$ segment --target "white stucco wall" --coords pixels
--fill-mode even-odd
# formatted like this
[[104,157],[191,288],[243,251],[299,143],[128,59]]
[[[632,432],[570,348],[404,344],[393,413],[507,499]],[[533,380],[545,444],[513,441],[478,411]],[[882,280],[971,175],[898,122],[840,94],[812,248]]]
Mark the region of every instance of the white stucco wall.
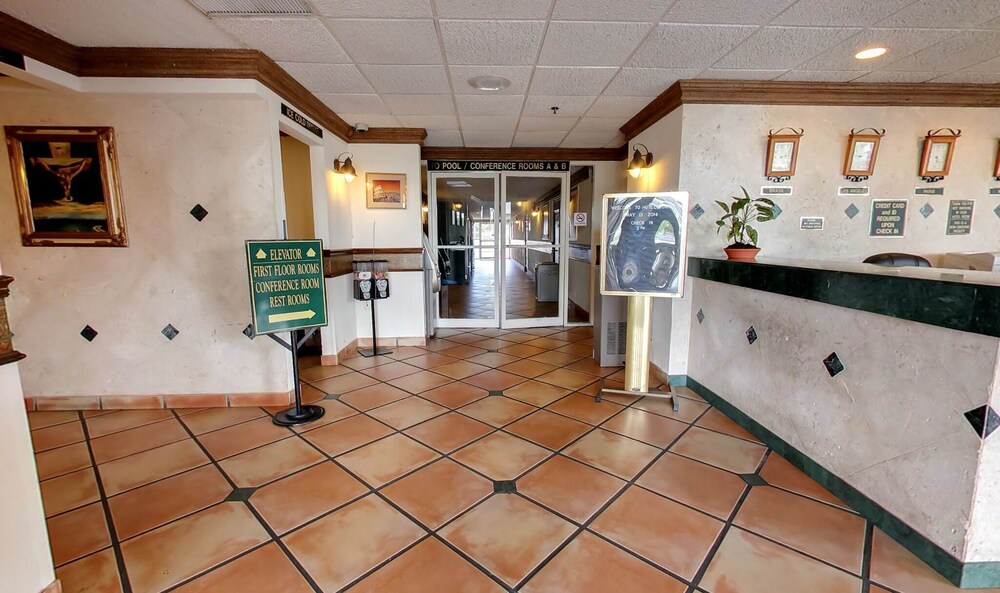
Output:
[[[248,340],[241,332],[250,320],[243,240],[278,237],[272,155],[278,142],[275,119],[264,100],[242,96],[94,95],[20,91],[0,93],[0,125],[106,125],[115,129],[129,248],[22,247],[11,175],[0,175],[0,247],[8,273],[18,278],[8,303],[19,349],[29,355],[20,367],[25,395],[141,395],[285,391],[289,385],[286,353],[268,340]],[[199,202],[210,213],[200,224],[188,212]],[[100,332],[94,342],[86,342],[79,334],[86,324]],[[181,332],[172,342],[159,332],[170,322]],[[1,147],[0,161],[7,163],[6,145]]]

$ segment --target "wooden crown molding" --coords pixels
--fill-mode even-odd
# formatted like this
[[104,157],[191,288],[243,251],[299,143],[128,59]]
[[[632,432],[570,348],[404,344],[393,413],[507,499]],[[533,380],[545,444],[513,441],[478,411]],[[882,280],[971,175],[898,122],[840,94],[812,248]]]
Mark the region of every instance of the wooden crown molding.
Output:
[[480,148],[456,147],[422,147],[421,152],[421,158],[427,160],[475,160],[520,161],[536,160],[541,161],[620,161],[624,159],[627,152],[627,145],[617,148]]
[[620,128],[628,141],[683,104],[815,105],[820,106],[921,106],[944,107],[1000,107],[1000,85],[992,84],[890,83],[834,83],[810,82],[702,80],[683,80],[675,83],[650,103]]
[[96,47],[77,47],[0,11],[0,46],[80,77],[215,78],[248,79],[257,80],[342,140],[351,143],[422,143],[427,134],[423,128],[372,128],[362,135],[356,135],[355,130],[307,89],[262,52],[253,50]]

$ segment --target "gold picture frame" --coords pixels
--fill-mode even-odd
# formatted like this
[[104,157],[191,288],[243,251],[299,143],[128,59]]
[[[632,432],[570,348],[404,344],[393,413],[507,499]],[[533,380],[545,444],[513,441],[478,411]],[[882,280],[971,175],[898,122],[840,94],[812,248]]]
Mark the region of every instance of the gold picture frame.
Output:
[[955,130],[948,128],[944,128],[933,131],[929,130],[924,140],[919,171],[919,176],[928,181],[939,181],[949,174],[955,150],[956,141],[961,135],[961,130]]
[[[777,182],[786,181],[795,174],[800,137],[804,134],[804,129],[782,128],[776,131],[772,130],[769,132],[765,170],[765,176],[771,181]],[[787,129],[788,133],[781,133]]]
[[843,167],[843,175],[851,180],[863,181],[873,174],[881,139],[885,134],[885,129],[879,130],[872,128],[864,128],[859,130],[852,129],[850,135]]
[[406,174],[372,173],[366,173],[366,206],[370,209],[406,209]]
[[127,247],[128,243],[113,127],[40,127],[4,126],[19,213],[22,242],[24,246],[70,246]]

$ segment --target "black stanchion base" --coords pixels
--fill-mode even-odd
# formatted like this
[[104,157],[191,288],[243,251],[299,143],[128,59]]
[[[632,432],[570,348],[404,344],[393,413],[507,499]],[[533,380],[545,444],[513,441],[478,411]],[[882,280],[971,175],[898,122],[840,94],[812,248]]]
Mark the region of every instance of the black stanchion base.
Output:
[[296,414],[296,408],[292,408],[278,413],[274,415],[273,420],[274,424],[287,427],[304,425],[319,419],[325,414],[325,408],[314,405],[305,405],[301,406],[302,414]]
[[358,353],[365,357],[370,357],[378,355],[383,355],[390,354],[394,351],[384,348],[378,348],[377,350],[371,349],[358,349]]

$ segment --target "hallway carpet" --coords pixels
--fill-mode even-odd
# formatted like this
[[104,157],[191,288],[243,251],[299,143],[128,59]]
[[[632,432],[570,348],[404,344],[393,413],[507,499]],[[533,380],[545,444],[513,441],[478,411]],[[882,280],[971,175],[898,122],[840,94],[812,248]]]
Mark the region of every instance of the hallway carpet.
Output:
[[304,366],[304,398],[327,408],[321,421],[292,430],[272,424],[274,409],[238,408],[31,413],[30,420],[55,564],[66,593],[195,593],[422,592],[631,593],[934,593],[958,590],[695,394],[679,389],[680,412],[674,413],[668,401],[613,396],[594,402],[601,378],[620,386],[621,370],[597,366],[590,358],[590,328],[446,331],[423,347],[401,347],[386,357],[347,359],[341,367]]

